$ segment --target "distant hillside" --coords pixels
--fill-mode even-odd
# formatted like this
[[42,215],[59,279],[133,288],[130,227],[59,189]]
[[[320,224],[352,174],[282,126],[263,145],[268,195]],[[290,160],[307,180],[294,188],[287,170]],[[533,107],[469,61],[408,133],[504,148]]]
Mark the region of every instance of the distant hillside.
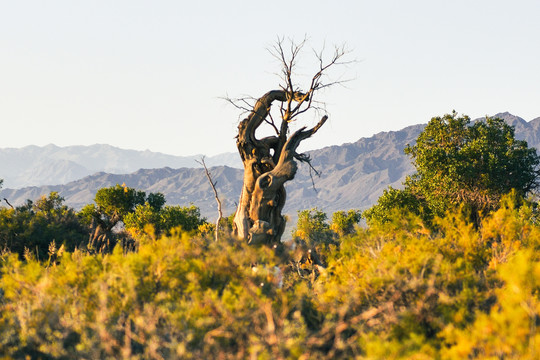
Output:
[[[344,209],[369,207],[387,185],[399,186],[406,175],[412,171],[411,163],[404,155],[402,150],[406,144],[414,141],[424,125],[415,125],[397,132],[386,132],[348,144],[333,146],[309,152],[314,166],[320,173],[320,178],[313,174],[314,190],[308,165],[300,164],[298,173],[294,180],[287,183],[287,202],[284,211],[294,216],[299,209],[318,207],[328,212]],[[35,199],[52,191],[58,191],[70,206],[80,208],[86,204],[91,203],[96,192],[100,188],[125,183],[129,186],[149,192],[160,192],[166,195],[168,204],[188,205],[194,203],[201,208],[202,213],[208,216],[215,216],[216,206],[214,196],[202,169],[188,168],[171,169],[167,168],[141,169],[133,173],[120,175],[100,172],[66,184],[35,187],[26,187],[19,189],[3,189],[0,194],[1,198],[6,198],[13,204],[21,204],[27,199]],[[243,170],[225,166],[211,167],[212,176],[217,182],[217,187],[221,197],[224,201],[224,209],[227,214],[233,212],[241,190]]]
[[[24,203],[25,199],[36,199],[45,194],[55,191],[59,192],[66,200],[67,204],[77,209],[81,208],[85,205],[93,202],[94,195],[98,189],[124,183],[128,186],[148,192],[160,192],[166,195],[167,204],[172,205],[176,204],[187,205],[191,203],[197,204],[205,214],[214,214],[215,200],[212,190],[202,169],[194,168],[187,168],[173,169],[166,167],[158,169],[141,169],[133,173],[123,175],[101,172],[67,184],[36,187],[27,187],[20,189],[3,189],[0,194],[1,198],[6,198],[15,205]],[[241,188],[242,170],[229,167],[221,166],[211,168],[213,179],[218,182],[218,188],[226,210],[231,211]]]
[[[196,168],[201,166],[194,160],[200,159],[201,155],[182,157],[147,151],[124,150],[113,146],[96,144],[91,146],[76,146],[60,147],[53,145],[48,145],[43,147],[29,146],[20,149],[8,148],[0,149],[0,178],[4,179],[4,187],[19,188],[27,186],[38,186],[52,184],[64,184],[98,172],[104,172],[116,174],[124,174],[133,172],[143,168],[161,168],[165,167],[178,168],[185,167]],[[209,166],[223,165],[241,168],[241,162],[238,154],[228,153],[205,158]]]
[[[309,152],[315,168],[321,172],[320,177],[313,175],[316,191],[313,187],[308,165],[301,164],[294,180],[286,183],[287,193],[287,201],[284,213],[295,217],[297,210],[307,209],[317,207],[329,213],[353,208],[364,209],[374,204],[387,186],[399,187],[407,175],[414,171],[409,158],[403,152],[405,145],[413,143],[425,125],[413,125],[399,131],[382,132],[369,138],[363,138],[354,143],[333,146]],[[0,192],[0,198],[7,198],[12,204],[21,204],[27,199],[35,199],[52,191],[58,191],[66,200],[67,204],[76,208],[92,202],[94,195],[99,188],[125,183],[129,186],[149,192],[160,192],[166,195],[168,204],[188,205],[193,203],[200,207],[204,216],[215,217],[216,205],[212,191],[201,169],[189,168],[173,169],[169,167],[159,168],[153,165],[154,169],[142,169],[129,174],[117,175],[102,172],[62,185],[5,189]],[[226,166],[211,167],[211,171],[224,204],[226,215],[233,212],[241,190],[242,170]],[[516,128],[516,138],[528,140],[529,146],[540,147],[540,117],[529,122],[507,113],[496,114]]]

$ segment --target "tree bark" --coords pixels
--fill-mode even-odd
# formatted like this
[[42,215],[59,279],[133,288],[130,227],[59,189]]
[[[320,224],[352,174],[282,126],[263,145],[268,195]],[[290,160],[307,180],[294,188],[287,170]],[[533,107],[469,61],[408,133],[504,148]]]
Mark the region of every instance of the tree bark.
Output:
[[297,154],[296,150],[301,141],[313,135],[328,119],[325,115],[316,126],[308,130],[304,127],[297,131],[287,139],[288,123],[290,112],[284,111],[278,136],[272,136],[261,139],[255,138],[255,132],[269,114],[273,101],[286,102],[306,100],[306,95],[300,92],[288,92],[284,90],[274,90],[267,93],[258,99],[253,109],[248,117],[240,122],[238,128],[237,145],[244,167],[244,173],[243,186],[234,221],[234,232],[240,238],[246,240],[251,244],[272,244],[279,243],[285,228],[285,220],[281,213],[286,200],[285,182],[293,179],[297,170],[295,158],[302,161],[309,161],[309,157],[302,154]]

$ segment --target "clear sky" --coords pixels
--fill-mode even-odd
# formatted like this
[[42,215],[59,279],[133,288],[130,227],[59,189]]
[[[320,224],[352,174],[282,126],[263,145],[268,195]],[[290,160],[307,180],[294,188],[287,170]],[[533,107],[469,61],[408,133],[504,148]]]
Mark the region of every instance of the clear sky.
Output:
[[[398,130],[408,125],[427,122],[432,117],[456,110],[473,118],[508,111],[529,121],[540,116],[540,0],[473,0],[271,1],[176,1],[106,0],[78,1],[0,0],[0,147],[55,144],[60,146],[105,143],[124,148],[157,151],[176,155],[213,154],[235,151],[234,138],[239,112],[219,98],[225,96],[260,95],[277,87],[279,66],[267,50],[279,36],[301,40],[307,35],[313,48],[346,44],[357,61],[346,69],[346,76],[355,79],[343,87],[335,87],[319,95],[327,104],[329,122],[311,139],[305,141],[302,150],[355,141],[381,131]],[[308,114],[305,121],[310,125],[315,119]],[[307,65],[300,70],[310,73]]]

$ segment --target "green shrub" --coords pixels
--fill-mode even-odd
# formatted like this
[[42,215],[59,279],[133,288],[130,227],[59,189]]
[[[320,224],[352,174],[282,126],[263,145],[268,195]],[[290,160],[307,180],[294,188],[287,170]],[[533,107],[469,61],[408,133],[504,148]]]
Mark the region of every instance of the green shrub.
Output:
[[[164,237],[140,236],[137,251],[125,253],[119,246],[110,254],[91,254],[79,251],[59,253],[55,262],[22,261],[16,255],[5,253],[0,256],[0,357],[136,359],[192,358],[329,359],[339,358],[390,359],[534,358],[538,339],[536,328],[540,313],[540,230],[528,204],[516,204],[509,197],[496,211],[482,219],[478,228],[461,212],[433,219],[438,229],[434,231],[417,215],[404,212],[384,223],[378,223],[337,239],[339,246],[329,246],[325,253],[325,267],[318,270],[317,276],[307,276],[285,262],[267,247],[249,246],[224,236],[217,243],[213,239],[176,232]],[[325,218],[315,211],[315,223],[324,235],[329,228]]]
[[355,233],[355,225],[359,223],[361,219],[361,211],[352,209],[347,212],[343,211],[338,211],[332,214],[332,221],[330,225],[330,229],[336,233],[337,235],[342,237],[348,235]]
[[65,250],[72,251],[77,247],[84,245],[88,239],[88,229],[80,223],[74,210],[64,205],[64,199],[55,192],[51,192],[48,196],[44,196],[35,202],[29,201],[24,205],[14,209],[0,208],[0,249],[16,253],[21,257],[33,257],[40,260],[47,260],[51,251],[61,247]]
[[124,216],[124,221],[126,229],[134,236],[144,234],[149,225],[156,234],[170,234],[172,229],[179,227],[188,232],[198,230],[200,226],[206,224],[206,219],[201,216],[199,208],[194,205],[188,207],[174,206],[167,206],[160,208],[156,208],[150,205],[147,201],[145,204],[137,205],[134,211],[129,213]]

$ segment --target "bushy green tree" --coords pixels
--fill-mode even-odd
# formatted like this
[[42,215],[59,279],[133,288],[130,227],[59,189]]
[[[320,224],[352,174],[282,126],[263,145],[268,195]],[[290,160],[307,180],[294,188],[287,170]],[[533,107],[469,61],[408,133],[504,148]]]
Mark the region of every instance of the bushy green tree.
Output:
[[390,203],[390,199],[395,198],[397,208],[405,207],[428,218],[434,215],[441,216],[450,209],[459,207],[468,213],[474,223],[478,223],[480,214],[496,209],[502,196],[514,190],[517,196],[524,197],[538,186],[538,182],[540,158],[534,148],[529,148],[526,142],[515,139],[514,128],[498,118],[489,118],[471,123],[468,116],[459,116],[454,112],[441,117],[432,118],[413,145],[406,146],[405,153],[411,157],[417,172],[406,179],[404,191],[391,189],[385,193],[375,208],[366,213],[373,218],[384,219],[383,211]]
[[417,172],[409,181],[409,185],[424,196],[430,205],[440,216],[449,205],[457,205],[463,203],[480,210],[485,209],[492,209],[497,206],[502,195],[509,193],[513,188],[518,194],[525,195],[538,186],[538,167],[540,160],[534,148],[529,148],[526,142],[515,139],[514,128],[498,118],[490,118],[470,124],[470,119],[466,116],[460,117],[454,114],[433,118],[419,136],[414,146],[408,146],[404,151],[412,157]]
[[48,259],[50,252],[63,246],[64,250],[71,251],[86,242],[88,238],[88,229],[80,223],[75,211],[64,204],[64,199],[56,192],[51,192],[48,196],[44,196],[35,202],[28,200],[26,204],[12,209],[0,208],[0,248],[5,249],[18,254],[22,257],[25,253],[40,260]]
[[[361,214],[359,210],[339,211],[335,212],[332,216],[332,222],[328,223],[328,217],[326,213],[316,208],[299,211],[297,223],[292,233],[296,249],[293,255],[293,260],[304,268],[308,265],[324,265],[327,254],[335,248],[339,246],[341,236],[353,234],[355,230],[355,225],[361,220]],[[313,270],[309,266],[306,268]]]
[[327,214],[317,208],[307,210],[298,211],[298,218],[296,226],[293,230],[293,238],[299,239],[305,242],[307,245],[312,247],[317,245],[334,243],[337,238],[354,233],[355,225],[359,223],[361,219],[361,211],[353,209],[346,211],[338,211],[332,214],[332,220],[329,224]]
[[337,245],[333,233],[327,220],[327,214],[316,208],[312,208],[314,209],[298,211],[298,218],[296,226],[293,230],[292,234],[296,249],[293,259],[296,265],[301,267],[306,270],[313,271],[318,266],[324,265],[326,252],[331,248],[331,245]]
[[102,227],[105,232],[109,232],[129,213],[134,211],[137,205],[145,204],[146,198],[146,193],[126,186],[117,185],[112,187],[102,188],[97,191],[94,200],[95,204],[90,204],[84,207],[81,211],[81,216],[88,221],[94,221],[97,225]]
[[91,236],[91,240],[89,245],[97,250],[112,250],[118,239],[125,242],[129,240],[125,235],[114,231],[115,227],[122,225],[126,216],[134,212],[138,206],[148,206],[151,211],[160,211],[165,202],[165,198],[163,194],[159,193],[152,193],[147,196],[145,192],[141,191],[122,185],[118,185],[99,189],[95,195],[94,204],[87,204],[78,214],[82,222],[91,228],[92,232]]

